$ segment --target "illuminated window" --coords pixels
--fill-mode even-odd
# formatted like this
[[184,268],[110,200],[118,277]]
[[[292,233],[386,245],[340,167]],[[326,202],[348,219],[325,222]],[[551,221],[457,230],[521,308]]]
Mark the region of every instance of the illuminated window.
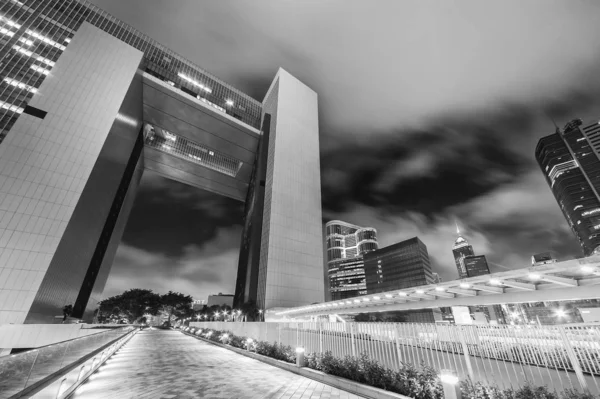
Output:
[[10,111],[20,114],[24,111],[24,109],[20,107],[1,101],[0,102],[0,108],[9,110]]
[[574,207],[574,210],[577,210],[583,208],[583,205],[578,205]]
[[35,93],[37,92],[37,89],[31,86],[25,84],[19,81],[13,79],[5,78],[4,81],[5,82],[13,86],[17,87],[21,89],[25,89],[30,92]]
[[37,72],[41,73],[45,75],[48,75],[50,71],[36,65],[32,65],[31,68],[32,69]]
[[26,33],[31,36],[44,42],[61,50],[65,50],[66,48],[65,46],[58,43],[49,38],[38,33],[27,29]]

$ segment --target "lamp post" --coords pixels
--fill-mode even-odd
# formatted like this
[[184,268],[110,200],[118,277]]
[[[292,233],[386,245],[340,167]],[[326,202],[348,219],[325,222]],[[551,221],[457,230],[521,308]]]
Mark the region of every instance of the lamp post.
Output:
[[263,314],[263,310],[261,309],[258,310],[259,314],[259,319],[260,321],[264,321]]

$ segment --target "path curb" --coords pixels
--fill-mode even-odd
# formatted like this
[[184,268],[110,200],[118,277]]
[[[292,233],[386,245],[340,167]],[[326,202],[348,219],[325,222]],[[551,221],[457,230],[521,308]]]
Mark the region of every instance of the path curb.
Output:
[[412,398],[378,388],[362,384],[343,378],[331,375],[305,367],[299,368],[294,364],[288,363],[262,355],[228,345],[215,342],[184,331],[180,331],[184,334],[213,345],[224,348],[245,356],[294,373],[349,392],[369,399],[412,399]]

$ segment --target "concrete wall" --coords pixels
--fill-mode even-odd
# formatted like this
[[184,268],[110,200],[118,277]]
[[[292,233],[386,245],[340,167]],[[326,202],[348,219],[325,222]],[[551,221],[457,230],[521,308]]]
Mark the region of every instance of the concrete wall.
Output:
[[[141,60],[142,53],[85,22],[81,27],[29,104],[48,113],[43,120],[23,113],[0,146],[0,325],[10,323],[22,323],[38,291],[74,211]],[[60,307],[70,303],[77,297],[79,287],[70,287],[68,293],[59,288],[43,292],[43,301],[57,302],[57,315],[61,314]],[[72,264],[72,268],[87,267],[88,265]]]
[[50,324],[36,325],[30,324],[28,325],[0,325],[0,341],[3,347],[14,348],[35,348],[89,335],[100,333],[109,329],[103,328],[89,328],[89,325],[81,324]]
[[263,112],[271,114],[271,121],[265,193],[265,200],[258,294],[258,305],[263,308],[288,307],[320,302],[324,300],[323,254],[318,115],[318,100],[315,92],[284,70],[280,69],[263,103]]

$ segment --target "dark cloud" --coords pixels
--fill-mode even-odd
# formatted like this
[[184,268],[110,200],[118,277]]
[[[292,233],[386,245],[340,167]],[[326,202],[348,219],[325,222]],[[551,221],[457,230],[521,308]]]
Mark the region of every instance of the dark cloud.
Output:
[[[532,253],[553,250],[560,259],[580,255],[578,247],[533,157],[538,138],[553,132],[552,118],[561,126],[574,117],[591,119],[600,117],[600,83],[596,77],[600,62],[600,48],[592,42],[600,33],[600,3],[586,0],[548,0],[485,2],[470,0],[459,2],[378,0],[376,8],[371,2],[360,0],[301,1],[241,0],[230,2],[179,0],[177,5],[159,0],[91,0],[260,101],[280,65],[319,93],[323,206],[324,219],[341,219],[378,229],[381,245],[388,245],[417,235],[427,244],[434,267],[447,279],[457,277],[451,251],[457,219],[476,252],[486,254],[494,271],[527,266]],[[142,277],[140,283],[166,290],[169,281],[197,293],[196,284],[205,284],[213,290],[233,282],[235,266],[243,205],[152,175],[145,175],[117,260],[111,282],[122,288]],[[139,273],[144,264],[155,265],[160,272],[153,278]]]

